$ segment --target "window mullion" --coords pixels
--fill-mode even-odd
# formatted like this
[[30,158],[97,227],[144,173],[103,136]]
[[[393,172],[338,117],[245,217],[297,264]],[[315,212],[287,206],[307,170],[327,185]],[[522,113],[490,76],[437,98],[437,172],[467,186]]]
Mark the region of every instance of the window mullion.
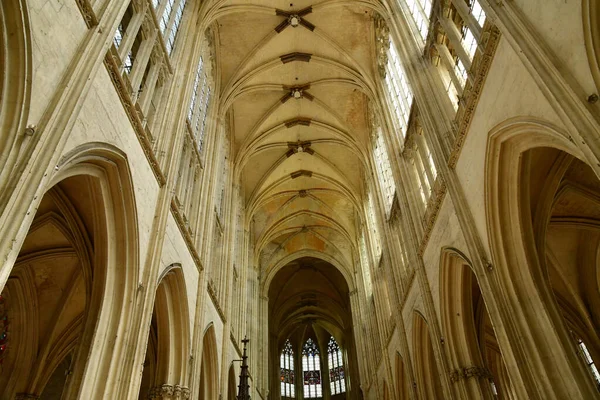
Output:
[[467,27],[470,29],[479,44],[481,41],[482,27],[479,26],[479,24],[471,12],[471,10],[465,1],[466,0],[450,0],[454,6]]
[[120,59],[123,60],[127,57],[132,49],[134,43],[141,27],[142,23],[144,19],[144,13],[139,11],[135,11],[135,13],[126,29],[124,33],[120,44],[117,48]]
[[454,50],[465,66],[466,70],[469,70],[471,66],[471,59],[465,48],[463,47],[462,40],[462,36],[455,24],[447,16],[442,16],[438,19]]
[[142,111],[144,115],[146,115],[155,90],[157,85],[159,75],[162,64],[152,62],[143,90],[138,102]]
[[138,92],[143,76],[150,61],[152,51],[154,46],[155,38],[155,33],[153,32],[151,36],[143,40],[133,65],[130,75],[130,80],[133,93],[132,98],[135,102],[140,93]]

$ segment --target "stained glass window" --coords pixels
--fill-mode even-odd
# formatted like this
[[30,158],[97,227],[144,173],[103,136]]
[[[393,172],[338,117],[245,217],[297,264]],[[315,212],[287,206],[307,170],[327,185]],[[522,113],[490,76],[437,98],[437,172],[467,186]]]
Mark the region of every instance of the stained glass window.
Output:
[[328,359],[331,393],[333,395],[345,392],[345,371],[344,369],[341,350],[334,337],[332,335],[328,344]]
[[319,351],[316,342],[309,338],[305,343],[303,347],[302,356],[303,380],[304,388],[304,398],[318,398],[322,397],[322,384],[321,380],[320,357]]
[[292,346],[288,338],[285,343],[282,351],[280,357],[280,369],[281,391],[281,397],[294,398],[295,396],[295,389],[294,358]]

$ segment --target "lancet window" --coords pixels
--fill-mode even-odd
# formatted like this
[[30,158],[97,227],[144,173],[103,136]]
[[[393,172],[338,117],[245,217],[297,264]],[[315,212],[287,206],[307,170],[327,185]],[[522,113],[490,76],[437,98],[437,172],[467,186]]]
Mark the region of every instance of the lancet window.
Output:
[[433,63],[437,66],[453,107],[458,108],[465,86],[470,78],[469,74],[481,37],[481,32],[486,19],[485,13],[478,0],[452,0],[445,3],[443,7],[443,12],[435,16],[435,34],[431,48],[431,55]]
[[407,146],[410,150],[408,155],[412,164],[417,184],[422,207],[423,211],[429,199],[437,176],[437,170],[433,160],[433,156],[425,139],[421,128],[418,123],[418,116],[415,116],[415,125],[411,125]]
[[323,396],[322,393],[321,368],[320,363],[320,353],[317,344],[313,339],[309,338],[303,345],[302,356],[303,384],[304,394],[304,398],[319,398]]
[[184,9],[186,4],[186,0],[167,0],[163,5],[159,1],[153,0],[156,11],[159,18],[159,27],[165,41],[167,52],[170,55],[174,47],[175,41],[182,18]]
[[391,166],[381,128],[377,128],[376,131],[374,143],[374,158],[379,181],[384,195],[385,207],[386,215],[389,215],[396,190],[396,187],[392,172]]
[[410,112],[413,100],[413,94],[408,84],[408,81],[395,46],[393,42],[389,46],[387,54],[387,62],[385,66],[385,84],[392,107],[393,116],[395,119],[396,128],[403,140],[406,134]]
[[188,122],[193,136],[196,140],[199,153],[203,147],[207,116],[209,104],[211,97],[210,79],[206,70],[203,58],[201,57],[198,64],[194,81],[192,95],[188,112]]
[[341,349],[333,336],[331,336],[328,345],[328,360],[330,381],[331,393],[333,395],[339,394],[345,392],[345,373]]
[[406,0],[407,5],[410,12],[412,16],[418,30],[423,40],[425,40],[429,31],[429,20],[432,8],[432,4],[431,0]]
[[288,338],[285,343],[282,351],[280,357],[280,369],[281,391],[281,396],[288,398],[295,398],[295,383],[294,360],[294,355],[292,346]]

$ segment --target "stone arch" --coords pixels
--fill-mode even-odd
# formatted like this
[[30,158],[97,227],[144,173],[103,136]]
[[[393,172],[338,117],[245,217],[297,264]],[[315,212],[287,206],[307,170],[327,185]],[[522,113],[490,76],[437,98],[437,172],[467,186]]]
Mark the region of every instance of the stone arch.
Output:
[[383,394],[383,399],[386,400],[391,400],[389,388],[388,390],[388,386],[387,383],[384,379],[383,384],[383,390],[382,388]]
[[[468,258],[461,252],[452,248],[446,248],[441,251],[440,270],[440,304],[443,334],[446,341],[446,348],[450,357],[450,362],[454,370],[453,377],[455,386],[463,396],[492,399],[495,389],[499,399],[511,398],[510,382],[505,377],[505,366],[498,345],[495,333],[476,277],[472,269],[472,265]],[[462,376],[466,373],[473,374],[468,377]]]
[[424,400],[436,400],[444,398],[442,386],[440,378],[440,374],[435,357],[429,329],[425,318],[419,313],[415,311],[413,317],[413,351],[415,368],[415,375],[417,387],[418,397]]
[[[24,283],[22,270],[34,261],[42,268],[46,268],[55,287],[61,294],[59,301],[79,308],[75,310],[56,304],[55,325],[47,325],[39,311],[40,323],[48,327],[50,335],[43,343],[28,336],[24,339],[44,347],[35,362],[35,368],[20,375],[13,375],[5,390],[15,393],[26,393],[39,396],[48,380],[67,354],[73,354],[72,371],[65,386],[63,396],[89,398],[117,398],[128,389],[134,365],[132,357],[128,357],[135,330],[131,327],[138,277],[138,243],[135,198],[126,156],[114,147],[95,142],[73,150],[63,158],[46,190],[8,281],[16,279],[31,289],[31,283]],[[38,295],[25,298],[28,307],[49,307],[53,304],[41,294],[39,276],[34,281]],[[66,277],[65,259],[70,260],[72,274]],[[60,269],[43,266],[43,262],[62,264]],[[122,338],[118,345],[113,344],[114,335]],[[36,236],[39,229],[51,229],[44,234]],[[11,291],[12,283],[7,282],[5,290]],[[48,346],[56,342],[58,346]]]
[[287,255],[280,259],[267,269],[266,276],[262,284],[262,292],[264,296],[268,295],[268,291],[272,280],[283,267],[296,260],[305,257],[312,257],[320,259],[327,262],[336,267],[336,268],[342,275],[351,291],[355,289],[355,285],[349,268],[346,268],[344,263],[324,252],[310,249],[303,249]]
[[584,36],[587,54],[593,78],[599,91],[600,91],[600,4],[594,0],[583,0],[582,4]]
[[227,399],[230,400],[236,400],[237,395],[235,369],[233,363],[232,363],[229,369],[228,376],[228,383],[227,387],[228,387]]
[[[561,174],[565,171],[565,160],[584,159],[583,155],[562,131],[543,121],[521,118],[504,122],[491,131],[487,149],[485,194],[486,214],[494,272],[491,282],[497,292],[495,298],[498,303],[507,339],[503,345],[503,351],[514,358],[512,367],[508,365],[512,383],[518,392],[531,398],[595,398],[597,393],[577,355],[548,281],[547,256],[542,252],[545,247],[545,234],[554,200],[547,194],[558,188]],[[555,153],[556,161],[547,166],[547,174],[538,178],[539,182],[535,192],[531,190],[530,172],[538,159],[532,158],[531,150],[544,149]],[[532,210],[534,202],[537,209]]]
[[[0,187],[3,191],[13,172],[13,168],[18,161],[22,147],[27,143],[28,136],[25,134],[30,100],[32,53],[31,49],[30,26],[28,14],[26,0],[7,0],[0,4],[0,47],[0,132],[3,132],[0,136]],[[0,199],[0,209],[3,208],[6,196],[2,195]]]
[[140,399],[145,399],[149,393],[161,397],[163,392],[170,393],[189,393],[188,382],[188,372],[190,348],[189,316],[186,289],[183,271],[180,264],[173,264],[166,268],[159,279],[159,284],[156,291],[153,314],[150,328],[148,345],[140,395]]
[[214,325],[211,323],[204,333],[202,348],[202,358],[199,385],[199,400],[210,400],[218,398],[219,378],[218,354],[216,337]]
[[410,398],[410,379],[405,365],[404,360],[400,353],[396,353],[395,362],[395,377],[397,398],[400,400],[406,400]]

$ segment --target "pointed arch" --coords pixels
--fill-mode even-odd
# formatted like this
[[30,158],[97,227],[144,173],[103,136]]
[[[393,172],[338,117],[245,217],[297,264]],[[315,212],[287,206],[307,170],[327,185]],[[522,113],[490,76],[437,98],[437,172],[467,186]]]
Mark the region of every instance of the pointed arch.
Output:
[[443,391],[441,386],[440,373],[435,358],[429,330],[425,318],[419,313],[414,311],[413,320],[413,349],[417,388],[420,399],[427,400],[438,400],[444,398]]
[[400,400],[408,400],[410,397],[410,381],[403,358],[400,353],[396,353],[395,366],[395,377],[397,397]]
[[189,314],[185,282],[182,268],[180,264],[171,264],[160,276],[155,298],[153,314],[151,323],[145,364],[151,368],[144,368],[142,380],[146,385],[140,392],[141,399],[144,393],[150,394],[154,388],[158,388],[163,385],[178,386],[183,391],[188,391],[188,372],[190,349]]
[[600,92],[600,4],[594,0],[582,0],[583,20],[583,27],[585,43],[589,62],[592,75],[596,83],[596,86]]
[[[94,396],[117,398],[129,388],[134,361],[131,355],[132,343],[135,339],[133,308],[138,279],[138,239],[135,200],[130,170],[125,155],[113,146],[97,143],[91,143],[75,149],[62,158],[41,202],[54,211],[50,214],[38,215],[39,220],[33,222],[21,248],[12,276],[17,277],[21,268],[36,268],[35,264],[42,266],[37,260],[51,259],[62,267],[48,269],[61,289],[60,294],[49,301],[50,292],[39,286],[35,290],[35,294],[23,299],[27,304],[38,298],[37,308],[44,307],[44,314],[51,312],[52,323],[45,322],[46,336],[43,341],[37,340],[38,350],[34,366],[8,388],[39,396],[56,368],[77,345],[63,396],[70,397],[81,396],[87,398]],[[38,251],[41,236],[54,251]],[[38,235],[36,229],[44,225],[56,234]],[[116,345],[114,341],[115,336],[122,338]]]
[[[519,368],[508,368],[512,383],[519,396],[551,398],[594,397],[596,393],[584,367],[573,350],[573,344],[548,282],[545,253],[539,253],[545,239],[540,237],[539,232],[547,224],[540,222],[549,215],[545,196],[538,203],[539,208],[533,211],[530,172],[532,167],[531,150],[545,148],[560,156],[561,152],[584,161],[584,155],[568,138],[566,133],[546,122],[530,118],[515,118],[500,124],[490,132],[486,157],[485,198],[488,231],[497,285],[495,301],[501,303],[499,308],[508,340],[504,343],[503,354],[515,359],[510,361]],[[539,195],[536,190],[534,197]]]
[[218,398],[219,386],[219,373],[217,343],[214,325],[211,323],[205,332],[202,344],[202,358],[200,374],[200,391],[199,400],[210,400]]
[[8,181],[17,174],[13,174],[14,168],[19,161],[26,159],[22,153],[23,147],[28,143],[29,139],[25,132],[29,110],[31,91],[32,58],[29,17],[28,12],[27,0],[7,0],[1,2],[0,7],[0,67],[0,133],[0,188],[0,210],[4,207],[9,191],[5,191]]

